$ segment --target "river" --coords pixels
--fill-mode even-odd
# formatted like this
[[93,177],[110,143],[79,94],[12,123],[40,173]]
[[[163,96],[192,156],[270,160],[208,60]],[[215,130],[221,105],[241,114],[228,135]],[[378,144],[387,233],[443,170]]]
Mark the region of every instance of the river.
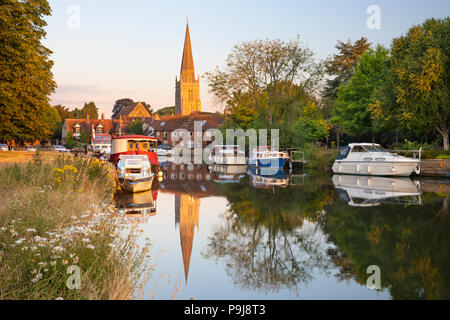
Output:
[[[290,177],[281,172],[271,176],[259,171],[228,172],[200,165],[176,165],[167,163],[163,165],[164,178],[161,182],[155,181],[151,191],[133,195],[117,195],[116,202],[120,213],[143,229],[142,238],[151,238],[151,276],[141,297],[145,299],[423,299],[450,299],[450,220],[448,209],[450,180],[415,180],[408,178],[395,178],[329,175],[319,176],[298,175]],[[378,289],[368,287],[368,281]]]

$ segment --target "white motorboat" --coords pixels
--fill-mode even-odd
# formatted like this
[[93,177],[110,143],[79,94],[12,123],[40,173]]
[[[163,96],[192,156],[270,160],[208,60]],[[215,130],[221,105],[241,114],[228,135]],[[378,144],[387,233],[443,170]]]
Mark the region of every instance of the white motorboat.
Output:
[[119,160],[117,166],[117,171],[118,179],[122,188],[126,191],[131,192],[141,192],[146,191],[151,189],[154,177],[149,159],[146,155],[120,155]]
[[245,152],[241,150],[239,145],[215,145],[213,150],[210,156],[210,160],[215,164],[224,165],[245,165],[247,161],[246,159]]
[[381,204],[422,204],[421,197],[420,182],[411,180],[409,177],[385,177],[367,176],[345,175],[334,175],[332,179],[340,199],[345,202],[350,206],[357,207],[370,207],[377,206]]
[[381,147],[379,144],[367,143],[353,143],[339,149],[339,153],[333,165],[332,169],[334,173],[339,174],[371,175],[378,176],[410,176],[413,172],[420,173],[420,151],[418,159],[405,157],[389,152]]

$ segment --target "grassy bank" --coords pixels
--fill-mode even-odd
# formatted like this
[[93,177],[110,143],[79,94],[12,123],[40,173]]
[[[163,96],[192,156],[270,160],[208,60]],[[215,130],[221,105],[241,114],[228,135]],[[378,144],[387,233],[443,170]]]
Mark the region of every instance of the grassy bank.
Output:
[[[37,155],[29,164],[7,166],[0,170],[0,192],[2,199],[0,206],[0,299],[132,299],[137,285],[137,281],[144,267],[144,260],[148,247],[136,249],[137,232],[126,232],[127,227],[114,214],[111,202],[114,189],[111,167],[96,160],[60,158],[48,163],[43,163]],[[68,269],[70,265],[80,267],[80,276],[79,287],[73,269]],[[74,283],[79,289],[73,288]]]

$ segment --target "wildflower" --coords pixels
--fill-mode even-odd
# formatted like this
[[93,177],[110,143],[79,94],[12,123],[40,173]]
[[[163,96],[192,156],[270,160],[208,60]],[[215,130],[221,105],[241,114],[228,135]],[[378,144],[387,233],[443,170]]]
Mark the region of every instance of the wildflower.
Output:
[[36,231],[37,230],[33,228],[29,228],[25,230],[26,232],[31,233],[35,233]]
[[16,244],[20,244],[25,240],[27,240],[25,238],[21,238],[19,239],[14,243]]
[[56,266],[57,261],[56,263],[56,261],[51,261],[50,264],[52,266]]
[[86,248],[91,249],[92,249],[92,250],[96,248],[92,245],[90,244],[86,246]]
[[68,260],[64,259],[62,262],[63,266],[64,265],[68,264]]

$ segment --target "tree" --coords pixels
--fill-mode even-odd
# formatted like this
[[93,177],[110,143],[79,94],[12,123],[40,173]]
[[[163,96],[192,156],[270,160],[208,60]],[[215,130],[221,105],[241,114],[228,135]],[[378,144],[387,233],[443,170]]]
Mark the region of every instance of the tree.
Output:
[[158,110],[155,112],[160,116],[169,115],[173,115],[175,112],[175,106],[171,106],[169,107],[165,107]]
[[[223,71],[217,68],[213,71],[206,74],[210,90],[218,100],[226,104],[226,113],[232,113],[236,106],[251,105],[258,112],[263,109],[269,126],[274,125],[277,121],[277,115],[283,114],[282,105],[277,104],[281,97],[294,86],[300,86],[308,95],[313,96],[319,87],[323,69],[323,64],[314,62],[314,55],[308,47],[302,47],[298,38],[287,43],[280,40],[258,40],[237,44],[226,60],[227,69]],[[265,102],[263,106],[258,105],[261,101]]]
[[129,134],[142,135],[144,131],[143,128],[142,120],[138,119],[131,122],[128,128],[128,132]]
[[375,124],[372,118],[372,114],[369,105],[374,102],[374,94],[376,90],[383,86],[386,81],[387,67],[387,62],[389,50],[379,45],[375,50],[370,50],[362,55],[360,59],[355,72],[348,84],[344,85],[339,88],[332,122],[337,124],[350,133],[354,135],[360,135],[371,132],[373,134],[379,129]]
[[[349,39],[347,42],[338,41],[338,43],[335,47],[338,51],[338,53],[333,55],[333,58],[326,63],[327,73],[331,78],[327,79],[326,84],[322,93],[322,108],[326,117],[331,118],[333,114],[335,106],[335,102],[337,97],[338,88],[343,85],[347,84],[350,79],[353,75],[361,55],[369,49],[371,45],[366,38],[362,37],[353,44]],[[339,148],[340,142],[340,137],[344,130],[336,123],[333,124],[336,132],[337,145]]]
[[95,103],[91,101],[91,102],[85,104],[82,110],[82,113],[83,117],[86,117],[88,113],[89,114],[89,118],[92,119],[97,119],[99,118],[98,109],[95,104]]
[[56,108],[49,106],[48,106],[43,116],[43,122],[44,120],[47,124],[48,129],[51,133],[47,134],[48,138],[58,138],[59,128],[61,123],[61,119],[58,112]]
[[23,1],[11,0],[3,0],[0,4],[0,121],[0,135],[4,140],[12,139],[29,141],[37,139],[44,140],[50,137],[53,132],[50,124],[45,119],[49,106],[49,97],[56,87],[51,70],[53,63],[49,58],[52,52],[42,45],[41,41],[46,35],[45,29],[46,23],[44,17],[51,14],[50,6],[46,0]]
[[54,107],[57,111],[62,122],[66,121],[64,120],[67,119],[71,119],[75,118],[73,112],[68,109],[67,107],[60,105],[55,105]]
[[112,119],[117,119],[119,118],[119,114],[122,110],[125,107],[132,104],[136,104],[135,103],[132,99],[128,98],[123,98],[118,100],[117,100],[114,105],[112,112]]
[[406,35],[393,40],[391,69],[394,94],[398,105],[397,112],[400,123],[406,128],[423,132],[429,128],[434,128],[442,137],[444,149],[449,151],[450,108],[449,94],[450,90],[448,76],[450,72],[450,18],[443,19],[429,19],[422,25],[412,26]]

